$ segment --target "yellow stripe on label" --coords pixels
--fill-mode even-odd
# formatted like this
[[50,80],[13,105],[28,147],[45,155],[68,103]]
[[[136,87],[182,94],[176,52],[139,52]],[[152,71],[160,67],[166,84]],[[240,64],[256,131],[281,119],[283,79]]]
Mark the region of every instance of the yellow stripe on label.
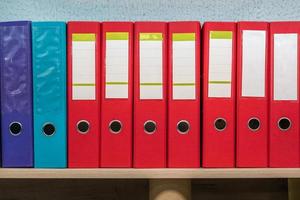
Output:
[[97,84],[89,83],[73,83],[72,86],[94,86]]
[[163,39],[162,33],[140,33],[139,36],[139,40],[146,41],[162,41]]
[[162,86],[162,83],[140,83],[141,86]]
[[172,40],[175,41],[195,41],[195,33],[173,33],[172,36]]
[[96,39],[96,35],[91,33],[87,33],[85,34],[72,34],[72,41],[95,41]]
[[229,84],[232,82],[230,81],[209,81],[209,84]]
[[195,86],[195,83],[173,83],[173,86]]
[[128,85],[128,82],[106,82],[106,85]]
[[128,40],[129,36],[129,33],[127,32],[106,32],[106,40]]
[[210,31],[210,38],[213,39],[232,39],[232,31]]

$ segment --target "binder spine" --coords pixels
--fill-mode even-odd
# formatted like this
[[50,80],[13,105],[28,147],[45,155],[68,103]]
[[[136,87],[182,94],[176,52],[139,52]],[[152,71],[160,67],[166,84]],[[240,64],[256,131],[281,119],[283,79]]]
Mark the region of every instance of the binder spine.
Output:
[[33,68],[34,120],[34,129],[35,167],[66,167],[66,152],[67,148],[66,141],[66,136],[67,132],[66,127],[67,120],[66,119],[66,26],[64,22],[32,22],[33,50]]
[[134,65],[135,69],[134,82],[134,161],[133,165],[138,168],[145,167],[153,168],[154,167],[166,167],[166,149],[167,109],[167,60],[167,24],[163,22],[136,22],[134,27],[135,35],[135,52]]
[[100,69],[101,71],[100,64],[100,35],[101,27],[99,22],[68,22],[68,41],[68,112],[68,167],[73,168],[86,167],[90,168],[99,167],[100,119]]
[[269,148],[269,166],[272,167],[291,167],[289,168],[299,167],[300,160],[299,155],[299,44],[300,22],[270,22],[270,75],[271,80],[270,97],[270,117],[269,121],[270,125]]
[[3,167],[32,167],[33,163],[33,150],[32,115],[32,77],[31,54],[31,22],[23,22],[11,22],[1,23],[1,46],[2,55],[1,78],[1,102],[2,124],[1,124],[3,144]]
[[186,21],[184,22],[170,22],[168,25],[168,53],[169,51],[168,60],[168,111],[168,141],[167,145],[168,149],[168,167],[200,167],[200,37],[200,22]]
[[[236,63],[235,59],[236,53],[236,24],[231,22],[206,22],[204,25],[203,38],[203,76],[204,80],[203,85],[203,155],[203,167],[235,167],[235,123],[236,119],[235,114],[236,78],[235,67]],[[218,67],[223,65],[223,68]]]
[[[236,157],[237,167],[268,167],[268,135],[269,131],[268,120],[268,100],[269,92],[268,88],[269,70],[269,46],[268,48],[269,42],[269,24],[266,22],[238,22],[237,39],[237,118],[237,142]],[[254,147],[257,151],[252,151]]]
[[133,22],[103,22],[102,27],[102,53],[101,96],[101,149],[100,153],[101,167],[132,167],[132,158],[133,122],[132,118],[133,110]]

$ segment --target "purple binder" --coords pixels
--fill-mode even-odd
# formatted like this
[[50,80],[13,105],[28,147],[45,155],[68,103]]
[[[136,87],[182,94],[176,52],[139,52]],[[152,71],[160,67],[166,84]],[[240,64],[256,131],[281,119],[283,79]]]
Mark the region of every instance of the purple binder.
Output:
[[32,107],[32,75],[31,52],[31,22],[23,21],[21,22],[6,22],[0,23],[0,63],[1,71],[0,75],[1,81],[1,122],[2,144],[2,163],[3,167],[33,167],[33,140]]

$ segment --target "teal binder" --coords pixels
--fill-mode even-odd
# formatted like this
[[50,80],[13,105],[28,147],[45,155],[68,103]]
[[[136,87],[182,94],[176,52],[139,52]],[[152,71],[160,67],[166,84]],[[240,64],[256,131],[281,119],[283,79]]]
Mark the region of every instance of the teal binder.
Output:
[[66,24],[63,22],[32,22],[32,46],[33,76],[33,103],[34,135],[34,168],[65,168],[67,164],[67,131],[66,108]]

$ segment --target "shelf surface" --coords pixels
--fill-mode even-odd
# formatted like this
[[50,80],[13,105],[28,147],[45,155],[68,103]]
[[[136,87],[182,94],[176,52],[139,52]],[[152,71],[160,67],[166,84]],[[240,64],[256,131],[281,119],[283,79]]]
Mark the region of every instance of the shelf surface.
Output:
[[2,169],[0,171],[0,179],[181,179],[186,178],[190,179],[195,178],[199,179],[222,178],[300,178],[300,168],[289,168],[285,169],[277,168],[246,168],[238,169],[234,168],[222,169],[167,169],[132,169],[134,168],[126,169],[109,169],[105,168],[99,169]]

